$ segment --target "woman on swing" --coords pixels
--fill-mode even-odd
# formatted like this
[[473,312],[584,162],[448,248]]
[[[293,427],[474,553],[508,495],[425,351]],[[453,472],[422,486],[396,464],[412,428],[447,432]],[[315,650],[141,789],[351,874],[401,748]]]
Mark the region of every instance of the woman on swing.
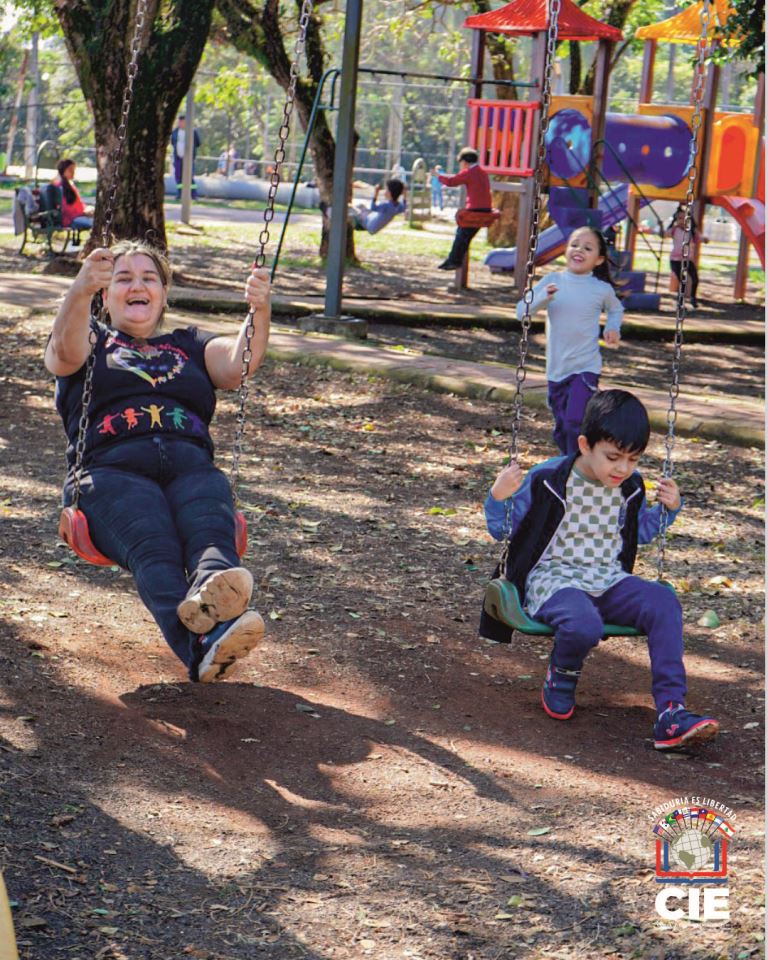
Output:
[[[58,310],[45,353],[45,366],[56,378],[56,404],[68,435],[68,471],[63,497],[66,506],[74,500],[76,451],[86,365],[90,352],[90,304],[94,295],[101,290],[110,326],[97,323],[93,380],[79,501],[87,518],[92,542],[104,555],[133,574],[141,598],[193,681],[209,682],[227,677],[235,663],[259,643],[265,629],[261,615],[248,609],[253,586],[252,575],[238,563],[234,501],[229,482],[213,462],[213,447],[208,428],[215,409],[216,389],[236,389],[242,373],[246,323],[237,336],[218,336],[193,327],[162,331],[171,270],[164,253],[143,242],[121,241],[111,247],[95,249],[87,258]],[[254,269],[246,281],[245,298],[253,312],[254,329],[249,374],[259,366],[265,355],[270,323],[270,286],[267,271]]]

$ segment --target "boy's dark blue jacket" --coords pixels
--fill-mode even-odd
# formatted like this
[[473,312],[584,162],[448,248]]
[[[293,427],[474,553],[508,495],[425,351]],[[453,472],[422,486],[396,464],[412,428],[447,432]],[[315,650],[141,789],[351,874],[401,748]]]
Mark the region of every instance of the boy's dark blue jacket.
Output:
[[[520,489],[507,501],[498,501],[489,493],[485,503],[485,512],[488,530],[495,539],[502,540],[509,530],[510,545],[507,555],[506,576],[517,588],[522,604],[525,599],[525,588],[528,575],[538,562],[554,536],[565,515],[567,481],[578,454],[553,458],[536,466],[529,471]],[[624,499],[621,534],[623,546],[618,558],[626,573],[633,572],[638,543],[649,543],[660,532],[661,504],[649,508],[645,503],[644,483],[639,472],[635,472],[620,485]],[[481,636],[501,642],[510,642],[512,630],[491,618],[483,609],[480,628]],[[676,516],[679,511],[668,511],[668,525]],[[501,569],[497,566],[493,576],[498,578]]]

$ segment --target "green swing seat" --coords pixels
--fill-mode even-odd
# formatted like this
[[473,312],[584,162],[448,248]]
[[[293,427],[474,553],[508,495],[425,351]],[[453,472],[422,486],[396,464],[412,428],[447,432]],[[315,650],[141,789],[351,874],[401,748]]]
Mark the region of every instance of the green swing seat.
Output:
[[[548,626],[531,618],[521,605],[517,587],[505,578],[496,578],[490,581],[486,589],[484,604],[485,611],[490,617],[521,633],[529,635],[552,636],[554,631]],[[607,623],[603,627],[603,637],[624,636],[644,636],[641,631],[633,627]],[[674,590],[670,583],[662,581],[669,589]]]

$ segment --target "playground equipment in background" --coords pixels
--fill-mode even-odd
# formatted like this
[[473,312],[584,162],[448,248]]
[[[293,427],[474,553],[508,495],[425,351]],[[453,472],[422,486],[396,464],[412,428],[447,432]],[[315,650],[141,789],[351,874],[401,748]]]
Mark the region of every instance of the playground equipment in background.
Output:
[[[744,299],[748,275],[750,242],[754,245],[764,268],[765,203],[764,184],[764,141],[762,136],[765,97],[764,76],[757,83],[754,109],[752,115],[717,112],[717,105],[720,71],[719,65],[711,61],[707,67],[704,103],[704,118],[699,139],[699,148],[702,159],[702,176],[694,213],[701,225],[706,203],[719,205],[733,215],[741,228],[734,292],[734,299]],[[700,46],[699,31],[702,3],[698,2],[664,21],[639,28],[635,38],[645,40],[643,67],[640,92],[641,110],[650,109],[653,93],[653,80],[656,51],[659,41]],[[717,22],[724,24],[734,12],[729,0],[713,0],[711,7],[713,12],[708,37],[712,39]],[[629,230],[628,249],[633,250],[636,232]]]
[[417,158],[413,163],[408,184],[407,207],[407,216],[409,226],[414,229],[421,229],[423,223],[431,219],[431,186],[429,180],[429,170],[425,161],[421,158]]
[[[599,40],[594,96],[553,96],[545,146],[550,196],[549,212],[557,225],[542,232],[537,247],[537,264],[545,263],[562,253],[566,232],[586,222],[602,230],[628,220],[626,267],[631,267],[638,235],[653,253],[659,270],[662,257],[661,237],[657,252],[639,229],[638,212],[656,199],[683,200],[687,191],[693,107],[651,103],[653,57],[646,55],[641,100],[636,114],[607,113],[607,67],[612,42],[622,39],[619,31],[593,20],[568,0],[562,0],[560,39]],[[753,243],[764,265],[764,147],[760,133],[764,93],[760,83],[754,115],[715,112],[719,67],[709,64],[703,123],[698,135],[698,155],[702,157],[703,175],[697,185],[697,218],[701,224],[705,202],[719,204],[737,219],[746,238]],[[467,142],[478,150],[481,164],[490,174],[516,178],[516,182],[493,183],[494,188],[514,191],[521,195],[517,246],[524,242],[534,160],[532,152],[538,103],[473,98],[468,99],[469,120]],[[467,18],[464,25],[475,30],[472,71],[481,76],[485,31],[534,37],[534,74],[540,67],[548,13],[545,0],[514,0],[496,11]],[[655,38],[700,44],[700,2],[669,20],[637,32],[655,31]],[[515,248],[488,253],[486,264],[495,272],[513,272],[520,290],[524,257],[518,259]],[[641,274],[632,270],[629,280],[635,299],[628,305],[645,309],[658,307],[659,296],[638,290]],[[726,0],[716,0],[719,18],[728,17]],[[745,273],[746,253],[741,253],[737,281]],[[558,198],[557,187],[566,189]],[[682,16],[686,30],[679,28]]]
[[[294,176],[292,188],[287,200],[287,209],[277,243],[271,268],[271,279],[275,275],[297,194],[313,131],[319,114],[338,112],[343,106],[343,98],[339,90],[341,86],[341,70],[335,66],[326,70],[318,83],[311,111],[305,129],[304,140]],[[480,75],[465,77],[362,66],[357,68],[357,72],[375,77],[382,76],[394,76],[404,80],[409,78],[439,81],[454,84],[471,84],[476,90],[481,90],[483,85],[490,85],[527,88],[537,86],[534,82],[485,79]],[[328,290],[336,288],[340,291],[343,274],[343,257],[340,265],[329,272],[326,296],[328,302]]]
[[[588,224],[604,231],[626,220],[629,191],[629,184],[619,184],[609,188],[600,194],[597,208],[590,210],[588,194],[586,188],[550,187],[548,212],[556,224],[539,233],[536,251],[536,264],[542,264],[555,259],[564,253],[568,237],[575,227]],[[659,303],[658,287],[661,269],[661,256],[656,255],[656,270],[653,294],[645,291],[646,272],[632,269],[629,255],[624,251],[613,251],[611,257],[618,287],[624,295],[623,302],[627,309],[646,310],[658,309]],[[493,273],[514,273],[517,260],[517,250],[500,248],[490,252],[485,259],[485,263]]]

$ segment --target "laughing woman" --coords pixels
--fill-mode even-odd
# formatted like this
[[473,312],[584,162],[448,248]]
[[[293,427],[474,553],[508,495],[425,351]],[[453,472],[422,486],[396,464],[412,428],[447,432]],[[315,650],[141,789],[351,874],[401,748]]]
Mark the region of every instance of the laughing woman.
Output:
[[[139,594],[193,681],[208,682],[226,677],[237,662],[259,643],[265,628],[260,614],[249,609],[254,578],[240,563],[235,546],[235,510],[230,486],[224,474],[214,466],[209,426],[215,409],[217,389],[235,389],[240,381],[245,329],[237,336],[216,336],[193,327],[162,331],[171,270],[164,253],[142,242],[122,241],[91,252],[60,307],[45,352],[45,366],[56,378],[56,404],[68,435],[68,472],[63,495],[65,506],[73,501],[75,453],[87,358],[90,352],[90,302],[102,290],[110,326],[97,323],[93,383],[83,465],[80,502],[96,549],[133,574]],[[270,323],[270,286],[266,271],[253,270],[247,280],[244,297],[254,312],[255,329],[249,373],[257,368],[265,355]]]

